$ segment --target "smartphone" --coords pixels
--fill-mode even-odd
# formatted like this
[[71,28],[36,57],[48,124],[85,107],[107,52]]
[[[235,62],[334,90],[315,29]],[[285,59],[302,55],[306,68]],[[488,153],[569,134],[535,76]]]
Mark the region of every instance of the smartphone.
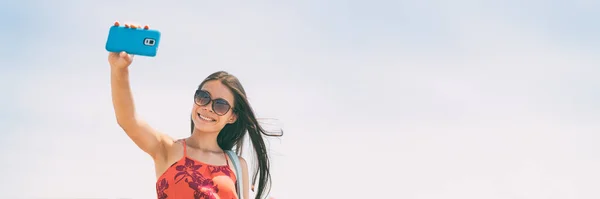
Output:
[[157,53],[161,35],[160,31],[156,30],[141,28],[136,28],[114,25],[110,29],[106,43],[105,49],[110,52],[120,52],[124,51],[129,54],[145,56],[151,57],[155,57]]

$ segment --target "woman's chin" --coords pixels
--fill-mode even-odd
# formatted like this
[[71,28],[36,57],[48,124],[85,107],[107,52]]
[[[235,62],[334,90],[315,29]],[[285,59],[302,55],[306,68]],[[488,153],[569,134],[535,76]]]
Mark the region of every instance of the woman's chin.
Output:
[[210,126],[213,126],[209,123],[210,124],[202,123],[195,123],[195,124],[194,128],[198,131],[203,132],[210,132],[217,131],[212,127]]

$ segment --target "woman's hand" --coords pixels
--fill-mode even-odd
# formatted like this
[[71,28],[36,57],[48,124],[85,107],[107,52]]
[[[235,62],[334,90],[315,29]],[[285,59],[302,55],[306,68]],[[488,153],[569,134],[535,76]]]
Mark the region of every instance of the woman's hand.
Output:
[[132,63],[133,59],[133,55],[130,55],[125,52],[116,53],[114,52],[109,52],[108,60],[111,67],[111,69],[124,69],[128,67]]
[[[124,69],[128,67],[132,63],[133,59],[133,55],[130,55],[125,52],[116,53],[114,52],[109,52],[109,55],[108,60],[111,67],[111,69]],[[125,28],[142,28],[142,27],[138,25],[134,24],[124,24]],[[119,26],[119,22],[115,22],[114,26]],[[149,29],[149,25],[147,25],[143,27],[145,29]]]

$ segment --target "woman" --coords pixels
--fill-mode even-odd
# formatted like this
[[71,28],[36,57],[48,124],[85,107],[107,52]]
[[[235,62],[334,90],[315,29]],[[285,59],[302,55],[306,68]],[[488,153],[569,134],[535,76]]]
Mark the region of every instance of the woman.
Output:
[[136,114],[133,98],[130,88],[128,67],[132,62],[133,56],[122,51],[121,53],[110,53],[108,58],[111,68],[111,84],[113,104],[117,121],[120,126],[139,148],[151,156],[154,161],[157,179],[156,186],[157,196],[162,199],[169,198],[185,199],[192,198],[218,198],[225,199],[238,198],[236,194],[236,176],[241,175],[244,189],[242,192],[245,199],[249,197],[248,163],[241,156],[240,161],[242,168],[242,174],[236,174],[231,161],[223,151],[230,150],[234,147],[240,156],[244,134],[248,133],[255,151],[258,166],[253,173],[253,183],[258,178],[258,187],[255,198],[263,198],[268,194],[270,182],[269,161],[262,135],[268,135],[258,122],[246,98],[246,93],[237,78],[232,75],[222,71],[211,74],[200,84],[194,95],[194,102],[191,114],[191,136],[183,139],[176,140],[154,129],[150,126]]

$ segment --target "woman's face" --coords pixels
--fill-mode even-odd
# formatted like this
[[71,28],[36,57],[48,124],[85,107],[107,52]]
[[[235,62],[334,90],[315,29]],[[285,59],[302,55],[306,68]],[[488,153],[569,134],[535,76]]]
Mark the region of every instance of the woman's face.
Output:
[[213,133],[218,133],[227,124],[234,123],[238,117],[233,112],[234,97],[233,94],[228,87],[224,85],[218,80],[212,80],[205,83],[195,94],[194,99],[195,101],[192,112],[192,120],[196,129],[202,132]]

